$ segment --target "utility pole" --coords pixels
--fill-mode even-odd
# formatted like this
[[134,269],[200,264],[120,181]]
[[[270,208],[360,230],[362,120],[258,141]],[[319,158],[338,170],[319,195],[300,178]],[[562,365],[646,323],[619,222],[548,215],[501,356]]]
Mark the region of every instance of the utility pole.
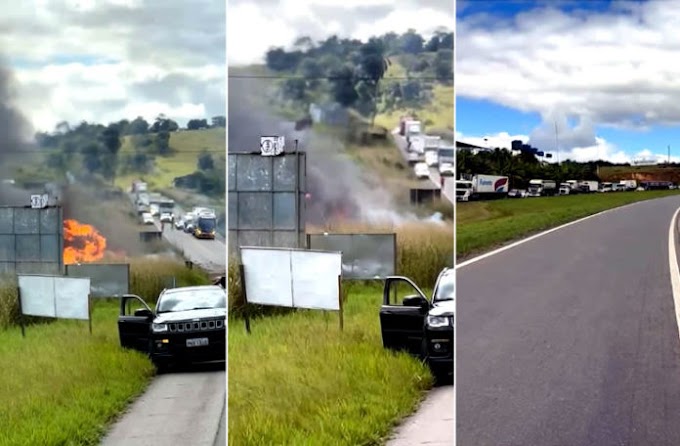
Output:
[[669,144],[668,146],[668,164],[672,163],[671,162],[670,146]]
[[558,137],[558,130],[556,120],[554,120],[555,131],[556,149],[557,159],[558,167],[560,164],[559,146]]

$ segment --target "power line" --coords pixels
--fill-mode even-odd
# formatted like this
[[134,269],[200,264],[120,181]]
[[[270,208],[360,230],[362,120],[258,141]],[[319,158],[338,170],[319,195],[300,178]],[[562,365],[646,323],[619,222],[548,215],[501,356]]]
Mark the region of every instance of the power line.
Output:
[[[234,79],[270,79],[293,80],[349,80],[349,79],[357,81],[366,80],[376,80],[369,76],[361,76],[357,77],[353,76],[309,76],[287,75],[262,75],[230,74],[227,78]],[[380,81],[399,80],[423,80],[430,81],[453,80],[453,72],[451,77],[442,78],[434,76],[392,76],[381,78]]]

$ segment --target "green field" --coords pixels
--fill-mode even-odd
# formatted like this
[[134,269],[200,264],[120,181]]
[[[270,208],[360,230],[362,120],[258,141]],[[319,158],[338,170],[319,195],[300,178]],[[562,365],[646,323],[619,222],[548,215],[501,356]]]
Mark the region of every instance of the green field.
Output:
[[229,390],[228,443],[244,446],[274,445],[347,446],[380,444],[400,419],[412,412],[427,389],[433,384],[431,374],[420,361],[407,355],[388,352],[382,347],[378,316],[382,288],[373,286],[354,286],[349,289],[345,306],[344,331],[340,332],[337,312],[303,311],[287,315],[259,318],[252,321],[252,334],[247,334],[242,320],[231,319],[229,330]]
[[456,248],[458,261],[513,240],[593,214],[609,209],[635,202],[679,194],[679,191],[647,191],[645,192],[627,192],[519,199],[510,199],[464,203],[459,203],[457,207]]
[[[143,175],[151,189],[160,190],[172,187],[172,182],[175,177],[187,175],[196,171],[198,158],[202,150],[207,150],[213,157],[216,163],[223,161],[226,150],[226,128],[213,128],[201,130],[187,130],[170,133],[169,147],[174,151],[170,156],[156,156],[155,161],[156,170],[151,174]],[[129,188],[132,180],[139,178],[141,174],[133,173],[116,177],[116,185],[125,189]],[[129,137],[125,137],[120,151],[121,156],[135,152]]]
[[0,375],[2,379],[0,398],[3,407],[0,411],[0,446],[63,445],[96,445],[104,432],[108,422],[125,408],[129,401],[142,392],[154,373],[153,365],[141,354],[124,350],[119,347],[116,322],[117,302],[108,301],[95,303],[92,318],[93,334],[89,335],[87,322],[61,320],[54,323],[26,327],[26,337],[22,338],[21,331],[17,326],[0,332]]
[[[119,343],[117,323],[119,301],[115,299],[94,299],[91,335],[86,321],[58,320],[47,323],[44,318],[38,318],[42,323],[26,326],[24,338],[18,325],[18,309],[15,289],[3,287],[0,291],[0,399],[0,446],[98,445],[110,422],[124,410],[130,401],[142,392],[156,371],[146,355],[122,349]],[[165,279],[175,276],[178,286],[207,284],[207,276],[198,269],[189,270],[182,263],[133,259],[130,263],[130,292],[141,296],[151,305],[166,284]]]

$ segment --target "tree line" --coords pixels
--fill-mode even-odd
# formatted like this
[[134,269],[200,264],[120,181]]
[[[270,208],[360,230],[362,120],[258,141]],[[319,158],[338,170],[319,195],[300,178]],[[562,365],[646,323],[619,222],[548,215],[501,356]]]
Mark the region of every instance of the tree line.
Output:
[[[140,116],[131,121],[125,119],[105,125],[83,121],[77,125],[72,126],[66,122],[59,123],[53,132],[40,132],[36,134],[36,142],[40,148],[45,149],[48,167],[61,174],[68,172],[79,173],[81,177],[89,179],[100,178],[112,184],[118,174],[138,173],[141,175],[153,172],[156,157],[168,157],[174,152],[170,144],[171,133],[181,130],[177,122],[161,114],[151,124]],[[223,184],[224,170],[223,163],[216,162],[207,148],[197,156],[197,179],[196,188],[211,193]],[[222,116],[214,116],[209,125],[207,119],[193,119],[188,122],[186,130],[196,130],[205,128],[226,127],[226,118]],[[120,153],[124,138],[128,139],[133,150]]]
[[[451,85],[453,81],[453,32],[439,31],[427,39],[412,29],[403,34],[391,33],[371,38],[366,42],[356,39],[343,39],[333,36],[315,43],[310,37],[304,36],[297,39],[291,51],[281,47],[273,48],[266,53],[266,66],[274,72],[295,76],[282,80],[280,88],[282,98],[295,104],[303,110],[310,102],[322,98],[334,101],[345,107],[353,107],[366,116],[374,117],[378,110],[387,110],[397,107],[419,106],[431,99],[432,83]],[[405,71],[403,78],[388,79],[384,76],[394,60],[398,61]]]
[[[560,183],[569,180],[588,180],[601,181],[598,172],[598,167],[622,165],[601,160],[588,162],[579,162],[568,160],[558,163],[543,163],[533,153],[525,152],[515,155],[508,149],[497,148],[490,151],[481,151],[476,154],[467,150],[458,150],[456,162],[458,175],[466,175],[483,174],[509,176],[511,188],[526,188],[531,179],[549,179]],[[629,162],[623,166],[630,166]]]

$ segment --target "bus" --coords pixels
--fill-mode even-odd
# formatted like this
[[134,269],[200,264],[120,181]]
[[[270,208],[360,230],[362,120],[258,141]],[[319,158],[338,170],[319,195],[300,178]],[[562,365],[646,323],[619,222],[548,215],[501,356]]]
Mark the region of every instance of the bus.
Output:
[[217,219],[214,213],[203,212],[205,213],[199,213],[195,220],[195,223],[193,235],[197,238],[206,239],[215,239],[216,230],[217,224]]

